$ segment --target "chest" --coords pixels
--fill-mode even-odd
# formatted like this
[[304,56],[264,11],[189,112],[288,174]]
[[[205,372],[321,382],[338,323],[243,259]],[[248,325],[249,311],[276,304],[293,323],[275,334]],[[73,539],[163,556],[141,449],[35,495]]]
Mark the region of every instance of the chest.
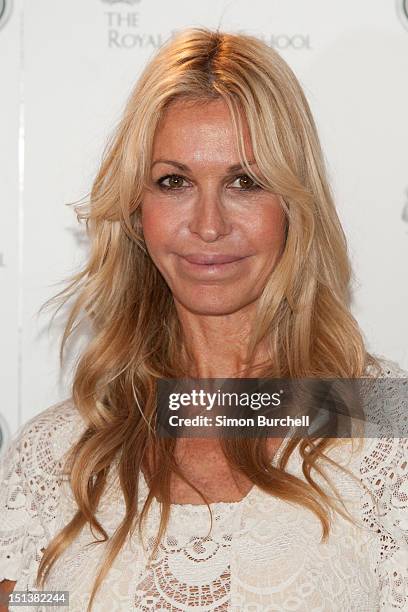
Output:
[[[339,519],[334,520],[329,540],[322,544],[320,524],[311,512],[257,492],[249,496],[244,503],[219,503],[212,506],[213,522],[211,527],[207,507],[193,505],[173,506],[166,535],[150,563],[148,557],[152,550],[160,516],[159,506],[154,505],[144,529],[145,548],[137,538],[130,540],[117,557],[106,580],[97,596],[95,611],[110,610],[133,610],[154,611],[168,607],[175,611],[197,610],[201,612],[296,610],[325,611],[376,612],[378,608],[378,589],[374,569],[378,552],[375,534]],[[48,589],[64,588],[70,591],[70,609],[74,612],[85,610],[95,572],[105,550],[105,545],[89,545],[94,538],[86,528],[57,563],[47,584]],[[112,509],[98,516],[110,533],[115,527]]]
[[[220,446],[213,440],[182,439],[176,450],[176,460],[188,483],[175,473],[171,479],[171,502],[177,504],[202,504],[203,500],[196,488],[205,496],[209,503],[226,502],[235,502],[244,499],[254,484],[241,470],[235,469],[228,461]],[[272,438],[266,441],[266,449],[270,462],[282,442],[282,438]]]

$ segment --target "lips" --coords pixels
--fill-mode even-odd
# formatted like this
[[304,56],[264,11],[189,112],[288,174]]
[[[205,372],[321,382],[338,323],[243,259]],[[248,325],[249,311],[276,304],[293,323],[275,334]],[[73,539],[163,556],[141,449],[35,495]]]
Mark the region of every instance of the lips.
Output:
[[211,254],[197,253],[193,253],[182,256],[189,262],[193,264],[206,265],[222,264],[234,262],[244,258],[242,255],[234,254]]

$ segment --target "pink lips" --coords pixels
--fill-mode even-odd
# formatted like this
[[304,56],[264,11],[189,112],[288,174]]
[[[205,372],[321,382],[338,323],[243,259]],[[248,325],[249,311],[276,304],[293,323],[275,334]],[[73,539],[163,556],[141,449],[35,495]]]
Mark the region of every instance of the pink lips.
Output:
[[212,254],[196,253],[192,253],[183,256],[187,261],[193,264],[208,265],[212,265],[230,263],[244,258],[243,256],[232,254]]

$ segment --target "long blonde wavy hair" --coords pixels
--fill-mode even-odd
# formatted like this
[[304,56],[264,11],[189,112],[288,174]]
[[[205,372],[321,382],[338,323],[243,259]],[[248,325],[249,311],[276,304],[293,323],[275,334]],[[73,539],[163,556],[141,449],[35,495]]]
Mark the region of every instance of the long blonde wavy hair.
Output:
[[[257,315],[248,350],[248,364],[259,342],[267,341],[271,360],[255,375],[267,377],[362,377],[368,365],[380,365],[366,350],[362,334],[349,309],[351,274],[345,237],[335,209],[316,128],[307,100],[294,74],[279,54],[255,37],[189,27],[168,41],[146,66],[130,96],[121,119],[108,145],[88,199],[74,208],[79,221],[85,220],[90,246],[89,256],[80,272],[69,277],[66,287],[45,303],[43,308],[57,302],[58,309],[73,297],[61,343],[60,358],[62,365],[65,344],[79,323],[81,312],[91,324],[92,337],[77,362],[72,384],[72,400],[88,426],[70,452],[65,465],[78,508],[73,518],[48,544],[38,569],[37,582],[42,586],[53,564],[87,523],[109,543],[93,588],[87,610],[91,609],[97,591],[128,536],[141,527],[154,497],[160,500],[162,510],[158,538],[164,535],[170,508],[170,477],[173,472],[184,477],[174,458],[175,441],[157,437],[153,427],[156,411],[156,381],[161,378],[176,378],[189,376],[188,359],[171,292],[146,251],[139,211],[144,189],[149,181],[153,141],[157,125],[170,102],[180,98],[204,102],[222,98],[230,108],[242,165],[256,182],[279,196],[287,219],[286,246],[257,303]],[[331,461],[324,452],[337,441],[331,438],[290,439],[276,467],[271,466],[264,439],[228,440],[222,446],[232,468],[238,469],[265,492],[309,508],[320,518],[324,540],[329,535],[329,510],[333,503],[311,475],[312,468],[320,472],[319,459]],[[110,538],[94,515],[106,486],[108,472],[115,460],[126,509],[124,519]],[[261,174],[255,176],[246,158],[243,143],[243,117],[249,128],[254,156]],[[306,482],[285,472],[287,461],[298,444]],[[142,470],[148,477],[149,493],[138,513],[138,476]]]

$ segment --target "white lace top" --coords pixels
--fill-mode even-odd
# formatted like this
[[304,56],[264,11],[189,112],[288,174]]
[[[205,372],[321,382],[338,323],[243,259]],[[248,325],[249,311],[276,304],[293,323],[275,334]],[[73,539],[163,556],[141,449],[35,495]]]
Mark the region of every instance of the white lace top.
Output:
[[[145,546],[134,536],[121,551],[96,597],[93,611],[206,611],[263,612],[274,611],[345,612],[408,611],[408,440],[404,438],[377,437],[365,439],[363,452],[358,455],[350,453],[348,444],[332,449],[331,456],[358,476],[358,482],[328,464],[328,472],[358,524],[354,525],[334,512],[328,543],[321,543],[321,524],[316,515],[307,509],[270,496],[255,487],[240,502],[212,504],[213,526],[211,532],[208,508],[203,505],[172,505],[169,525],[158,555],[149,567],[146,562],[159,521],[159,504],[154,502],[146,527]],[[75,509],[68,482],[59,476],[63,455],[80,434],[85,425],[71,401],[67,400],[50,407],[29,421],[15,435],[0,459],[0,581],[5,578],[18,581],[14,590],[35,589],[34,581],[42,549],[56,532],[73,516]],[[69,611],[85,612],[98,563],[104,549],[105,543],[84,547],[95,538],[87,526],[53,567],[45,586],[46,590],[69,590]],[[96,515],[108,534],[112,534],[124,514],[124,504],[116,486],[110,486]],[[408,373],[382,357],[383,377],[408,378]],[[407,396],[395,400],[394,419],[408,419]],[[301,461],[296,449],[289,461],[287,470],[303,479]],[[68,608],[26,606],[26,610],[61,611]],[[147,491],[146,484],[141,476],[142,500]],[[330,493],[324,482],[313,472],[314,478]],[[21,607],[10,606],[11,611]]]

